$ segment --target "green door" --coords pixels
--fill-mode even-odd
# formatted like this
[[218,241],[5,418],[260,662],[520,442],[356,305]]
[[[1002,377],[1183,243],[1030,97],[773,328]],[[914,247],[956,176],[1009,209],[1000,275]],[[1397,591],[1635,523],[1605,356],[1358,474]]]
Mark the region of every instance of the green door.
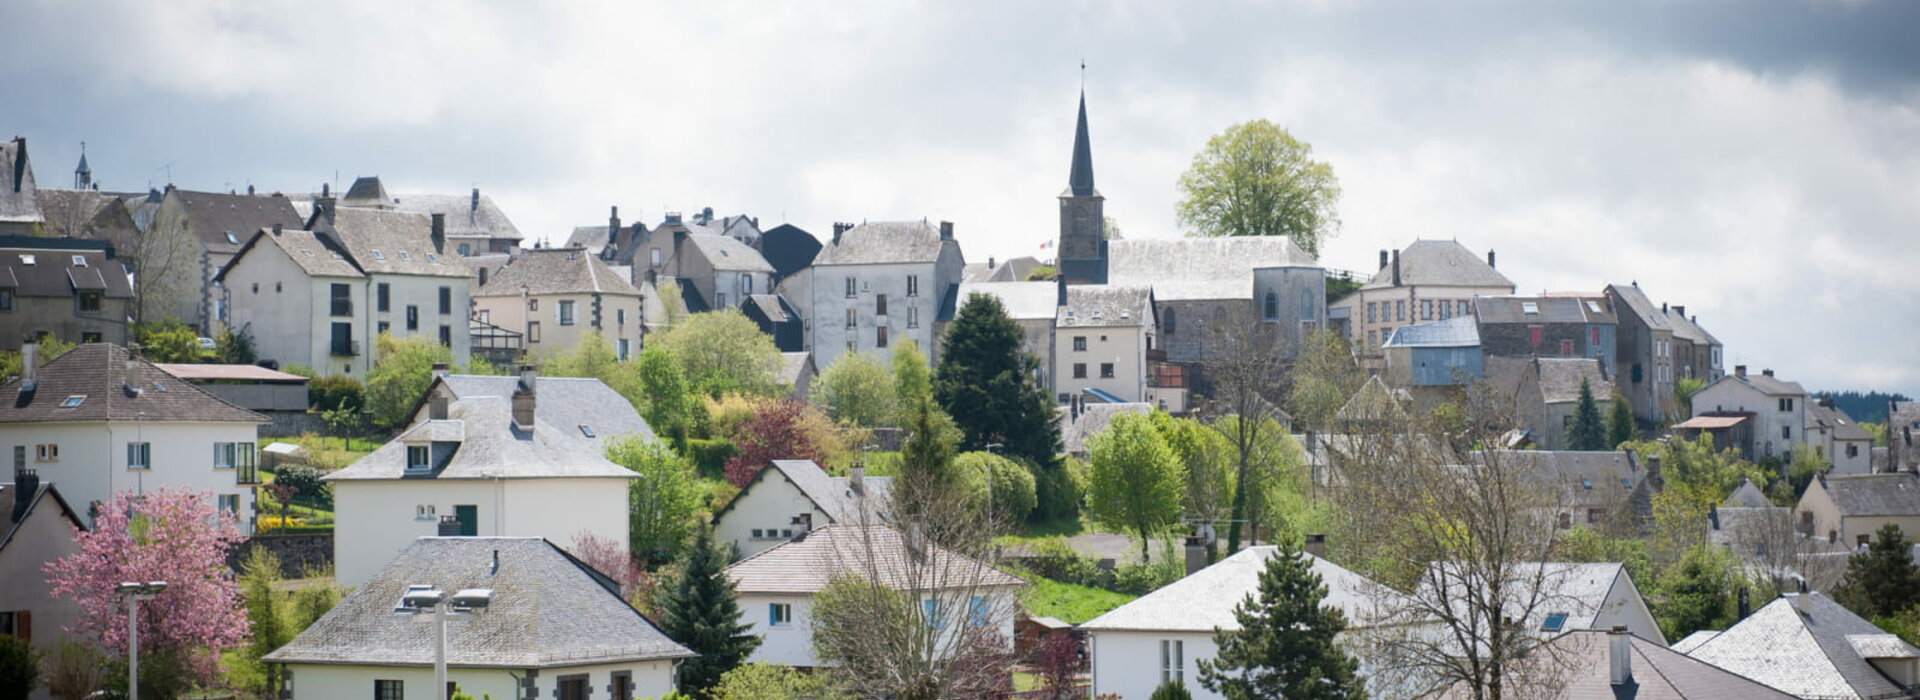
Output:
[[464,536],[477,536],[477,505],[455,505],[455,514],[459,524],[459,535]]

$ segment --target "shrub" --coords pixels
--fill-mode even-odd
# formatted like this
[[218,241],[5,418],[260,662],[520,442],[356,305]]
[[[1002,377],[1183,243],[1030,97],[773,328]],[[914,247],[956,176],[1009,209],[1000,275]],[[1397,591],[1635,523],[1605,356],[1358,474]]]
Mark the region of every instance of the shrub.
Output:
[[1045,521],[1078,516],[1085,498],[1087,463],[1074,459],[1068,458],[1059,461],[1058,467],[1033,467],[1036,483],[1036,507],[1033,512],[1033,520]]
[[27,641],[10,635],[0,635],[0,700],[25,700],[40,683],[40,655]]
[[1169,681],[1157,687],[1151,695],[1149,700],[1191,700],[1191,694],[1180,683]]
[[310,406],[317,410],[325,411],[345,409],[351,411],[361,409],[364,404],[364,388],[361,383],[347,376],[336,375],[312,379],[308,384]]
[[106,662],[101,653],[90,646],[68,639],[60,642],[51,655],[45,659],[45,685],[50,693],[61,700],[82,700],[100,689],[103,667]]
[[737,453],[737,447],[731,442],[724,439],[687,439],[684,448],[687,456],[695,465],[702,478],[713,479],[722,479],[727,461]]
[[294,497],[303,499],[306,504],[325,509],[332,509],[332,494],[330,486],[321,480],[322,475],[318,470],[304,466],[293,465],[281,467],[276,474],[273,482],[292,487]]

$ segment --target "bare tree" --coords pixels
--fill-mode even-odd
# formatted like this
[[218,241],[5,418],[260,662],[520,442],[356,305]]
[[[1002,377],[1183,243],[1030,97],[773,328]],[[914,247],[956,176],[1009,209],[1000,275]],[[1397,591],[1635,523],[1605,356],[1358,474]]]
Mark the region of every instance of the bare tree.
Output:
[[1270,326],[1255,319],[1251,305],[1230,312],[1217,311],[1210,330],[1208,347],[1202,365],[1212,395],[1204,410],[1215,416],[1238,416],[1241,420],[1208,422],[1223,434],[1232,448],[1236,479],[1229,517],[1228,554],[1240,549],[1243,527],[1247,522],[1249,493],[1264,487],[1259,466],[1263,447],[1275,440],[1274,432],[1284,433],[1284,428],[1277,419],[1285,415],[1278,410],[1274,393],[1282,382],[1284,343]]
[[1754,584],[1762,588],[1757,593],[1759,600],[1768,600],[1782,593],[1799,590],[1797,580],[1803,580],[1814,590],[1829,591],[1842,578],[1851,551],[1843,545],[1836,545],[1800,531],[1792,509],[1783,507],[1719,509],[1713,516],[1719,519],[1719,531],[1725,533],[1723,541],[1747,567]]
[[[134,237],[132,246],[119,256],[131,262],[129,266],[135,278],[133,312],[136,323],[156,320],[197,306],[204,282],[201,278],[202,245],[187,227],[184,218],[176,215],[172,221],[156,220],[147,230]],[[194,320],[191,313],[182,320],[190,323]]]

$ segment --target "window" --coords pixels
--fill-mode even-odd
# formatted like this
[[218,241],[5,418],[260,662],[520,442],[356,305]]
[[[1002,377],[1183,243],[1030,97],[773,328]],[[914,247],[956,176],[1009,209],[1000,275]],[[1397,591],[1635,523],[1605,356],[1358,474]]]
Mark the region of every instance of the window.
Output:
[[1313,289],[1301,288],[1298,295],[1299,318],[1303,320],[1317,320],[1317,305],[1320,301]]
[[1073,351],[1080,352],[1087,350],[1086,336],[1075,336],[1073,339]]
[[1593,327],[1589,329],[1589,346],[1597,349],[1601,342],[1601,330],[1597,327]]
[[940,629],[944,627],[944,613],[942,601],[930,598],[923,601],[923,618],[929,628]]
[[1182,640],[1160,640],[1161,670],[1161,680],[1163,684],[1172,683],[1179,685],[1184,685],[1184,652]]
[[1782,440],[1792,440],[1792,431],[1791,426],[1781,426]]
[[1794,399],[1790,398],[1779,398],[1777,401],[1779,411],[1784,412],[1790,412],[1794,410]]
[[632,684],[630,672],[625,671],[613,672],[610,678],[611,682],[609,688],[612,700],[632,700]]
[[1547,615],[1540,629],[1543,632],[1560,632],[1565,626],[1566,622],[1569,617],[1568,613],[1555,612]]
[[1370,330],[1367,333],[1367,338],[1366,343],[1368,347],[1372,347],[1376,346],[1376,331]]
[[215,442],[213,446],[213,467],[220,469],[229,469],[239,467],[250,467],[254,465],[254,442]]
[[330,284],[330,316],[340,317],[352,315],[352,305],[350,295],[350,285],[341,283]]
[[1106,379],[1111,379],[1115,377],[1115,367],[1114,363],[1101,363],[1100,368],[1100,377]]
[[419,315],[417,305],[408,305],[405,312],[406,320],[406,330],[413,331],[418,331],[418,325]]
[[624,361],[630,359],[630,340],[623,338],[617,340],[617,359]]
[[910,297],[918,296],[918,290],[917,275],[907,275],[907,290],[906,295]]
[[14,292],[11,290],[0,290],[0,311],[12,311],[14,307]]
[[728,305],[726,292],[717,292],[716,297],[715,308],[726,308]]
[[649,254],[650,265],[654,267],[658,267],[662,265],[662,254],[661,249],[657,247],[652,247]]
[[216,499],[217,509],[223,514],[234,517],[237,517],[239,513],[239,494],[217,494]]
[[557,323],[562,326],[570,326],[575,324],[575,302],[571,300],[561,300],[557,302],[556,311]]
[[1367,302],[1367,322],[1372,323],[1376,322],[1376,312],[1377,304],[1373,302]]
[[384,254],[381,250],[375,249],[372,251],[373,259],[380,261],[384,261],[386,258]]
[[431,451],[428,445],[408,445],[407,450],[407,470],[411,472],[427,471],[431,469]]
[[845,296],[848,298],[853,298],[857,296],[857,283],[855,278],[849,277],[845,279]]
[[377,333],[386,333],[390,330],[391,326],[390,322],[386,321],[378,321],[376,325],[377,327]]
[[1574,355],[1574,344],[1572,340],[1568,339],[1562,339],[1560,342],[1560,355],[1570,357]]
[[1521,303],[1523,313],[1526,314],[1537,315],[1539,312],[1538,303],[1531,301],[1525,301]]
[[992,620],[985,596],[971,596],[969,603],[968,621],[970,626],[979,627],[987,626]]
[[422,504],[416,506],[415,520],[419,520],[428,521],[437,520],[436,506],[431,504]]
[[87,397],[86,395],[75,395],[65,398],[59,406],[61,408],[75,408],[81,406]]
[[[84,256],[74,255],[71,258],[71,262],[73,266],[82,267],[87,267],[87,262]],[[228,235],[230,242],[237,242],[234,238],[233,234],[229,232]]]
[[469,244],[463,243],[458,245],[457,251],[460,256],[469,256],[471,251]]
[[1537,349],[1543,340],[1542,335],[1542,328],[1538,326],[1530,326],[1528,329],[1530,345]]
[[451,326],[447,324],[441,324],[438,328],[439,342],[444,346],[450,347],[452,343],[452,335]]
[[887,315],[887,296],[884,294],[877,294],[875,297],[875,309],[876,315],[881,316]]
[[876,327],[876,347],[880,348],[884,348],[888,347],[888,333],[889,327],[882,325]]
[[792,622],[792,617],[791,604],[785,603],[772,603],[768,605],[769,611],[769,626],[781,627],[790,625]]
[[451,313],[452,305],[451,288],[448,286],[442,286],[438,288],[438,310],[440,314],[446,315]]
[[1846,456],[1849,458],[1857,458],[1859,455],[1859,446],[1856,444],[1850,444],[1846,446]]
[[374,680],[374,700],[404,700],[404,691],[403,681],[397,680]]
[[102,295],[100,292],[89,291],[81,293],[78,302],[78,308],[81,313],[96,313],[101,311],[102,301]]
[[557,682],[556,693],[558,700],[585,700],[588,696],[588,677],[585,673],[580,675],[564,676],[559,677]]
[[743,297],[753,294],[753,281],[751,275],[744,273],[740,275],[740,292]]
[[32,266],[36,264],[36,256],[32,254],[21,254],[19,257],[24,265],[28,266]]
[[1087,377],[1087,365],[1084,363],[1073,363],[1073,378],[1078,379],[1083,379]]
[[580,424],[577,427],[584,437],[591,438],[595,438],[596,436],[590,425]]
[[1262,311],[1263,319],[1269,321],[1277,320],[1279,315],[1279,301],[1277,292],[1270,290],[1264,296],[1262,306]]
[[47,463],[58,462],[59,458],[58,444],[40,444],[36,446],[36,462]]
[[1439,317],[1443,320],[1450,318],[1451,314],[1452,304],[1444,300],[1442,300],[1438,305]]
[[846,310],[846,328],[852,329],[857,327],[857,310],[850,308]]
[[622,325],[626,324],[626,309],[616,309],[616,325]]
[[1172,334],[1176,332],[1176,315],[1174,309],[1169,308],[1164,311],[1163,318],[1163,331],[1167,334]]
[[909,306],[907,309],[907,328],[916,328],[919,326],[918,321],[917,307]]
[[126,464],[128,469],[151,469],[150,450],[150,442],[127,442],[127,459]]
[[1406,300],[1395,300],[1395,320],[1402,321],[1406,320]]
[[1423,320],[1429,320],[1433,319],[1433,300],[1421,300],[1421,315]]
[[1466,300],[1459,300],[1457,303],[1457,315],[1464,316],[1469,314],[1469,302]]
[[[100,332],[83,332],[81,340],[82,344],[103,342],[103,334]],[[160,388],[161,392],[166,390],[164,388]]]
[[530,298],[528,301],[528,312],[537,312],[539,307],[537,298]]
[[343,322],[331,323],[331,354],[341,356],[349,356],[356,355],[351,338],[351,324]]
[[410,253],[406,251],[399,252],[400,260],[409,261],[411,260]]
[[1570,529],[1571,525],[1571,515],[1568,513],[1561,513],[1558,517],[1558,529]]
[[1587,522],[1591,524],[1600,522],[1602,518],[1603,512],[1601,509],[1593,508],[1589,508],[1587,515]]
[[376,285],[376,311],[384,313],[390,311],[391,292],[389,283],[382,282]]
[[31,641],[31,612],[24,610],[0,612],[0,635],[7,635],[19,638],[22,641]]

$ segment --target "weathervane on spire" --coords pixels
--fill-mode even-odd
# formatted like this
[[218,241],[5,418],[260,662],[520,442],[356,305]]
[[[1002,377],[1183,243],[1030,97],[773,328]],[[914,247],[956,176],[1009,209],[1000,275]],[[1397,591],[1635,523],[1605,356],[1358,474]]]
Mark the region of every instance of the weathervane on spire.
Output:
[[1081,78],[1081,88],[1084,92],[1085,82],[1086,63],[1083,57],[1080,62]]

